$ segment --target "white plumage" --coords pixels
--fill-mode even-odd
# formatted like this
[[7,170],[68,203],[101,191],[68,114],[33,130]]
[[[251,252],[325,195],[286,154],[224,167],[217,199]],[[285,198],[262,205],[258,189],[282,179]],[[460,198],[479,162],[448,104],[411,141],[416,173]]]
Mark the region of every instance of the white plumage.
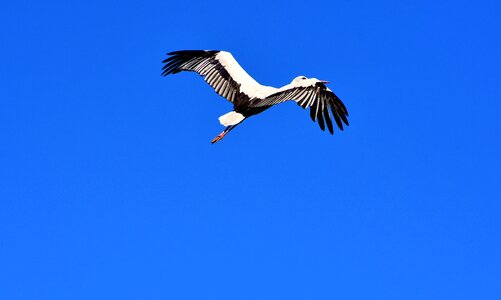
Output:
[[230,112],[223,115],[218,118],[221,124],[221,125],[225,126],[236,125],[243,121],[245,118],[243,115],[237,112],[233,111]]
[[343,103],[332,91],[324,85],[328,82],[312,78],[308,79],[304,76],[298,76],[291,83],[279,88],[262,85],[255,80],[243,69],[229,52],[213,50],[186,50],[167,53],[168,58],[164,60],[163,75],[173,74],[183,71],[193,71],[203,76],[206,82],[220,95],[234,104],[233,111],[222,116],[218,119],[222,125],[227,126],[212,142],[213,144],[223,138],[226,134],[247,118],[262,112],[274,105],[290,100],[294,101],[303,108],[310,108],[310,115],[313,121],[318,120],[320,128],[325,131],[325,124],[332,135],[333,131],[332,117],[340,129],[343,130],[343,123],[348,125],[348,113]]

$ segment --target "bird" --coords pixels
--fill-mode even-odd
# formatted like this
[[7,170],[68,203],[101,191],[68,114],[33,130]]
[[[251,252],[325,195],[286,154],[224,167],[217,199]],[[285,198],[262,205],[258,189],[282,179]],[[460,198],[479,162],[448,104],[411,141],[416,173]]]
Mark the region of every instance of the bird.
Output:
[[302,109],[310,108],[310,118],[315,122],[317,120],[321,130],[325,131],[326,124],[330,134],[334,134],[332,119],[333,118],[339,129],[343,131],[343,124],[349,125],[347,118],[348,112],[344,104],[326,85],[328,81],[302,76],[295,77],[290,83],[278,88],[262,85],[255,80],[243,69],[230,52],[219,50],[182,50],[167,53],[167,58],[163,60],[162,77],[184,71],[197,72],[214,89],[216,93],[233,103],[233,110],[219,117],[218,121],[226,128],[210,142],[213,144],[221,140],[232,130],[248,118],[263,112],[272,106],[288,101],[295,101]]

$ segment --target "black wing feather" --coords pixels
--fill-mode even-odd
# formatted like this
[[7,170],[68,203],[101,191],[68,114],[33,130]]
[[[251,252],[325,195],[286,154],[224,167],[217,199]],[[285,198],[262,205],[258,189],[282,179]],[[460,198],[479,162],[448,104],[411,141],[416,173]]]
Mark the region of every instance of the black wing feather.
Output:
[[216,50],[182,50],[166,53],[169,57],[163,60],[164,65],[162,69],[162,76],[166,76],[170,74],[175,74],[184,71],[190,71],[195,72],[201,75],[209,85],[211,85],[217,93],[237,106],[240,103],[249,101],[249,97],[244,93],[241,93],[240,84],[234,80],[225,68],[215,56],[222,51]]
[[276,93],[252,104],[256,107],[268,106],[281,103],[290,100],[296,101],[298,105],[304,108],[310,107],[310,116],[313,121],[318,121],[321,130],[325,130],[325,125],[332,135],[334,132],[333,125],[329,108],[338,128],[343,131],[343,123],[349,125],[347,118],[348,114],[345,106],[340,99],[321,82],[317,82],[310,86],[294,87]]

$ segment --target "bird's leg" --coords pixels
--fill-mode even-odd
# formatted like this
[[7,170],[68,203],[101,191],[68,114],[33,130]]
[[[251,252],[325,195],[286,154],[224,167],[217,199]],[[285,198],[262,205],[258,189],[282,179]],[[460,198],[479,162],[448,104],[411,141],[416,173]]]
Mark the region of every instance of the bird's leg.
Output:
[[210,142],[213,144],[224,138],[224,137],[229,131],[235,127],[237,126],[235,125],[231,125],[227,127],[226,127],[224,131],[223,131]]
[[212,145],[213,144],[224,138],[225,134],[226,136],[227,131],[224,131],[222,132],[211,141]]

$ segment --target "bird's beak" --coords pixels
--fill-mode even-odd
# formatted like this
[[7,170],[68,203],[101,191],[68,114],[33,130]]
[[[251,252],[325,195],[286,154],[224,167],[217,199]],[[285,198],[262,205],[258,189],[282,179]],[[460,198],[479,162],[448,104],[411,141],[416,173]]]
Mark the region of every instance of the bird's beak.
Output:
[[319,81],[324,84],[329,84],[330,82],[329,81],[321,80]]

